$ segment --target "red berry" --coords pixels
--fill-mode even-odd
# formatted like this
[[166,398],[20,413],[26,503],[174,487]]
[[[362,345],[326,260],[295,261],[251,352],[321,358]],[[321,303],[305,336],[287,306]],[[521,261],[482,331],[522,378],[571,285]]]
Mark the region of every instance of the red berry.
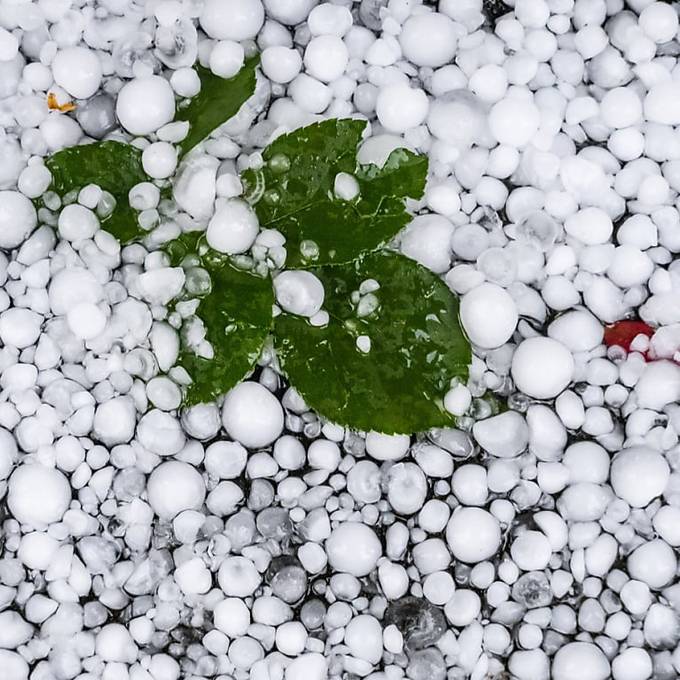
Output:
[[635,320],[621,320],[605,326],[604,337],[604,342],[608,347],[615,346],[622,347],[626,352],[630,351],[630,346],[635,337],[641,334],[651,337],[654,333],[654,329],[643,321]]

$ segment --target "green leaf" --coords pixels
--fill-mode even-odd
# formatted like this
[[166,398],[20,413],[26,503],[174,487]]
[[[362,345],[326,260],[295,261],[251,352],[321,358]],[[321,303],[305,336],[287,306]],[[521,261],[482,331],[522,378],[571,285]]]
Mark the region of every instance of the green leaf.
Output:
[[[309,405],[330,421],[358,430],[373,430],[389,433],[411,433],[453,424],[454,420],[443,408],[443,399],[452,378],[466,379],[472,352],[458,322],[458,302],[441,279],[417,263],[394,252],[382,251],[350,264],[321,267],[312,271],[323,281],[326,296],[324,306],[331,318],[326,327],[313,327],[306,319],[283,313],[275,319],[275,342],[280,362],[290,381]],[[381,287],[374,293],[378,306],[374,312],[364,317],[353,294],[366,279],[374,279]],[[367,335],[372,343],[366,354],[357,348],[357,337]],[[363,308],[369,301],[366,295],[360,304]]]
[[[360,120],[332,119],[301,128],[276,139],[263,152],[264,166],[257,170],[248,169],[242,175],[248,197],[253,203],[262,227],[275,228],[285,234],[289,268],[350,262],[362,254],[378,249],[395,236],[411,219],[405,208],[405,198],[419,199],[423,195],[427,174],[427,159],[403,149],[394,150],[382,168],[357,164],[356,153],[366,123]],[[348,201],[334,196],[335,177],[340,172],[352,174],[357,179],[360,191],[357,197]]]
[[52,174],[52,182],[50,189],[62,196],[70,191],[81,188],[89,184],[96,184],[114,196],[117,202],[114,212],[101,222],[102,228],[114,235],[122,242],[128,242],[144,233],[138,224],[136,212],[129,206],[128,197],[129,190],[138,183],[150,180],[142,169],[141,150],[128,144],[115,141],[103,141],[69,148],[59,151],[46,160],[46,165]]
[[237,269],[230,265],[210,271],[212,282],[211,292],[201,299],[197,312],[206,329],[206,338],[213,346],[214,356],[211,360],[200,357],[190,350],[185,350],[181,353],[179,362],[191,376],[192,382],[185,392],[184,404],[189,405],[212,401],[229,390],[249,373],[259,357],[262,346],[271,330],[273,298],[271,281]]
[[178,110],[175,120],[190,122],[190,128],[187,136],[180,144],[181,155],[185,154],[238,112],[245,101],[254,94],[256,83],[256,68],[259,62],[259,55],[246,60],[242,69],[233,78],[225,79],[215,75],[209,70],[199,65],[196,66],[201,82],[201,91],[189,101],[188,105]]

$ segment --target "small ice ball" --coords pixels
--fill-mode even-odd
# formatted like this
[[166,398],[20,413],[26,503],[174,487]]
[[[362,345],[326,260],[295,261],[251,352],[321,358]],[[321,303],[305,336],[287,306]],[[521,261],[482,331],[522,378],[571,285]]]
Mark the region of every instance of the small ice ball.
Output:
[[491,134],[500,143],[516,148],[521,148],[527,145],[533,138],[539,128],[541,120],[540,111],[531,99],[527,99],[515,97],[506,97],[495,104],[490,111],[488,122]]
[[60,521],[70,504],[72,497],[71,487],[66,477],[59,470],[37,463],[30,463],[19,466],[10,477],[8,487],[8,506],[15,519],[22,524],[27,524],[37,528],[51,523]]
[[440,67],[452,60],[456,51],[459,35],[459,31],[454,22],[446,15],[435,12],[412,14],[403,25],[399,38],[403,53],[407,60],[418,66]]
[[264,9],[260,0],[230,0],[229,5],[225,6],[224,0],[206,0],[199,18],[201,26],[208,36],[215,39],[224,40],[242,41],[254,38],[264,23]]
[[533,337],[525,340],[517,347],[512,360],[511,373],[517,388],[529,396],[539,399],[550,399],[555,397],[563,391],[569,384],[573,376],[575,366],[574,359],[570,351],[561,343],[551,338],[541,337]]
[[635,446],[624,449],[615,455],[611,464],[610,477],[612,486],[617,496],[625,501],[632,507],[641,508],[646,506],[655,498],[663,494],[670,479],[670,467],[662,454],[648,447],[642,446]]
[[17,191],[0,191],[0,249],[12,249],[18,247],[29,235],[35,228],[37,224],[37,215],[36,210],[31,201],[25,196]]
[[156,514],[162,519],[167,521],[172,519],[181,512],[185,510],[197,510],[201,508],[206,494],[206,488],[203,478],[196,468],[187,463],[179,461],[169,461],[161,464],[152,471],[147,483],[147,493],[148,501]]
[[610,665],[606,657],[599,647],[592,643],[584,642],[571,642],[560,648],[555,655],[552,666],[552,680],[607,680],[610,676]]
[[131,134],[141,136],[150,134],[173,120],[175,113],[175,100],[173,91],[168,81],[160,76],[152,75],[135,78],[124,85],[118,94],[116,106],[116,114],[122,126]]
[[325,294],[323,284],[313,273],[302,270],[288,270],[280,273],[274,280],[274,286],[277,302],[283,310],[292,314],[308,317],[314,316],[322,307]]
[[495,554],[500,546],[501,538],[501,531],[499,522],[492,514],[483,509],[475,507],[463,507],[454,512],[446,527],[446,540],[453,555],[456,559],[469,563],[477,563],[486,560]]
[[403,133],[422,124],[427,116],[429,105],[428,97],[421,88],[413,88],[404,83],[396,83],[380,88],[376,102],[376,114],[381,125],[390,132]]
[[348,521],[340,524],[333,530],[326,542],[325,546],[330,566],[337,571],[350,574],[357,577],[363,577],[370,573],[375,567],[382,552],[382,545],[375,532],[366,524]]
[[87,99],[96,93],[101,83],[102,77],[102,68],[100,60],[95,51],[86,47],[75,46],[60,49],[55,56],[51,64],[54,81],[72,96],[79,99]]
[[251,247],[257,236],[259,229],[259,222],[255,213],[247,202],[239,198],[232,198],[225,201],[215,212],[208,225],[206,233],[206,239],[209,246],[219,252],[231,255],[244,253]]
[[252,381],[245,381],[234,387],[227,395],[224,401],[222,411],[222,422],[229,435],[235,440],[249,448],[259,448],[270,445],[282,433],[284,422],[283,410],[279,401],[269,390],[260,384]]
[[499,347],[508,341],[512,337],[518,321],[518,311],[515,301],[505,289],[493,283],[484,283],[477,286],[463,296],[460,305],[460,319],[467,336],[473,344],[485,349],[491,349]]

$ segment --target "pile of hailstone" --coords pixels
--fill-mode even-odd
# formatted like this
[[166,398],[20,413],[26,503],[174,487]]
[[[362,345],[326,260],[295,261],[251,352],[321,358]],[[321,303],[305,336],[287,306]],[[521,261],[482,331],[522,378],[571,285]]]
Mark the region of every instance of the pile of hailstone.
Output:
[[[291,680],[358,679],[672,680],[680,675],[680,474],[680,240],[680,104],[678,3],[647,0],[360,0],[153,0],[0,2],[0,642],[2,680]],[[197,221],[179,207],[159,214],[160,187],[174,172],[186,125],[172,123],[176,99],[197,94],[196,60],[222,77],[232,76],[255,49],[262,54],[256,101],[200,148],[208,171],[186,183],[210,220],[214,200],[239,195],[238,170],[276,135],[322,118],[365,117],[383,147],[404,146],[429,155],[430,175],[424,200],[398,243],[403,252],[441,275],[461,300],[461,320],[475,350],[468,383],[449,391],[445,406],[460,416],[459,427],[409,437],[352,432],[320,419],[282,379],[273,352],[265,350],[254,375],[218,402],[182,409],[181,323],[196,307],[170,304],[189,282],[158,248],[163,231]],[[106,138],[131,140],[144,149],[144,170],[157,181],[136,188],[131,199],[152,232],[145,244],[123,245],[100,227],[101,190],[90,185],[67,202],[48,192],[47,154],[84,141]],[[624,319],[643,321],[651,327],[625,347],[603,343],[605,326]],[[281,248],[281,239],[250,229],[256,245]],[[508,408],[493,416],[484,395],[498,394]]]

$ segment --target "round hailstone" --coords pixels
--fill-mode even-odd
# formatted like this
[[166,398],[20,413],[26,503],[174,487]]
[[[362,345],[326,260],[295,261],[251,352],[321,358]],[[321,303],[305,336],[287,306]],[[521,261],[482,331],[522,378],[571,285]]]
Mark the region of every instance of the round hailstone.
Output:
[[610,676],[610,665],[605,655],[595,644],[584,642],[571,642],[560,648],[555,655],[552,666],[552,680],[607,680]]
[[313,273],[302,270],[286,270],[277,275],[273,282],[276,295],[277,304],[285,311],[299,316],[311,317],[321,310],[325,295],[323,284]]
[[247,202],[238,198],[233,198],[227,200],[218,208],[208,224],[206,235],[207,242],[210,247],[219,252],[231,255],[243,253],[251,247],[257,236],[259,229],[259,224],[256,214]]
[[364,614],[355,617],[348,623],[345,629],[344,642],[347,646],[352,657],[366,661],[374,665],[380,662],[383,654],[383,628],[375,617]]
[[308,74],[324,83],[330,83],[343,75],[348,64],[349,56],[348,48],[340,37],[335,35],[321,35],[312,38],[305,49],[304,56],[304,63]]
[[197,510],[202,507],[206,493],[205,483],[200,473],[190,464],[178,461],[168,461],[155,468],[148,479],[147,488],[148,501],[156,514],[163,520],[170,520],[184,510]]
[[227,9],[223,0],[207,0],[204,5],[199,19],[201,27],[213,39],[241,41],[254,38],[264,23],[264,9],[260,0],[230,0]]
[[415,14],[408,18],[402,28],[399,39],[403,53],[407,60],[419,66],[439,67],[451,61],[456,51],[459,33],[454,22],[446,15],[434,12]]
[[122,126],[133,135],[143,136],[155,132],[161,127],[173,120],[175,112],[175,101],[173,91],[168,81],[163,77],[154,75],[135,78],[123,86],[118,95],[116,106],[116,114]]
[[379,90],[376,102],[376,114],[382,126],[390,132],[403,133],[422,124],[427,116],[429,105],[428,97],[421,88],[413,88],[404,83],[395,83],[384,87]]
[[550,399],[555,397],[563,391],[569,384],[573,376],[575,363],[571,352],[559,342],[551,338],[541,337],[533,337],[525,340],[517,347],[512,360],[511,372],[517,388],[529,396],[539,399]]
[[325,548],[330,566],[337,571],[350,574],[356,577],[363,577],[370,573],[375,567],[382,552],[381,542],[373,530],[367,525],[357,522],[348,521],[340,524],[332,531],[325,544]]
[[384,461],[392,461],[402,459],[406,454],[410,446],[410,437],[407,435],[393,435],[380,433],[372,431],[367,434],[365,442],[366,450],[369,456],[377,460]]
[[6,480],[14,468],[18,458],[18,447],[15,439],[11,432],[1,427],[0,428],[0,480]]
[[655,539],[639,545],[628,557],[627,564],[628,572],[632,578],[647,584],[652,589],[661,589],[668,585],[674,578],[677,566],[677,559],[674,551],[666,542],[660,539]]
[[668,42],[675,38],[678,31],[679,19],[676,11],[674,7],[664,2],[653,2],[645,7],[640,13],[638,21],[639,26],[646,35],[657,44]]
[[610,477],[612,486],[617,496],[625,501],[632,507],[641,508],[646,506],[655,498],[661,495],[664,491],[670,478],[670,468],[662,454],[650,448],[643,446],[634,446],[623,450],[616,454],[611,464]]
[[645,119],[649,122],[654,122],[666,125],[676,125],[680,124],[680,82],[676,82],[671,80],[662,80],[651,87],[646,96],[643,104]]
[[105,329],[107,320],[106,314],[96,305],[91,303],[81,303],[70,309],[67,315],[67,322],[70,329],[76,337],[82,340],[90,340],[96,337]]
[[249,448],[259,448],[267,446],[277,439],[283,430],[284,420],[283,410],[277,398],[266,388],[258,383],[251,381],[245,381],[234,387],[227,395],[223,403],[222,422],[230,437]]
[[464,295],[460,304],[460,319],[467,336],[473,344],[485,349],[493,349],[501,346],[511,338],[518,321],[518,311],[514,300],[506,290],[493,283],[484,283],[477,286]]
[[29,235],[35,228],[37,224],[37,213],[31,201],[24,195],[16,191],[0,191],[0,248],[11,249],[18,247]]
[[[285,675],[285,680],[326,680],[328,677],[328,663],[326,658],[323,654],[314,652],[302,654],[290,662],[286,668]],[[279,2],[282,0],[275,0]]]
[[456,559],[469,563],[476,563],[481,562],[493,556],[500,546],[501,536],[500,524],[496,518],[489,512],[480,508],[472,507],[463,507],[454,513],[448,523],[446,530],[446,540],[453,555]]
[[526,146],[532,139],[538,130],[541,122],[540,112],[531,99],[508,97],[496,103],[492,108],[489,114],[489,126],[492,136],[501,144],[505,144],[511,147],[520,148]]
[[449,270],[451,262],[450,253],[450,242],[454,231],[454,227],[450,220],[440,215],[434,214],[416,215],[401,235],[401,249],[402,253],[434,272],[440,274]]
[[60,521],[68,508],[72,499],[71,487],[67,479],[59,470],[37,463],[23,464],[15,470],[9,479],[8,492],[8,507],[17,521],[37,528],[51,523]]
[[102,69],[100,61],[95,51],[85,47],[68,47],[58,51],[51,64],[54,81],[72,96],[79,99],[87,99],[96,93],[101,83],[102,77]]
[[587,245],[596,245],[606,243],[610,238],[613,232],[613,222],[607,213],[602,209],[595,207],[587,207],[567,217],[564,224],[564,228],[567,233],[581,242]]
[[230,556],[223,561],[218,572],[218,581],[221,588],[225,594],[231,597],[237,597],[241,598],[251,596],[259,586],[261,582],[261,576],[252,560],[242,556]]

